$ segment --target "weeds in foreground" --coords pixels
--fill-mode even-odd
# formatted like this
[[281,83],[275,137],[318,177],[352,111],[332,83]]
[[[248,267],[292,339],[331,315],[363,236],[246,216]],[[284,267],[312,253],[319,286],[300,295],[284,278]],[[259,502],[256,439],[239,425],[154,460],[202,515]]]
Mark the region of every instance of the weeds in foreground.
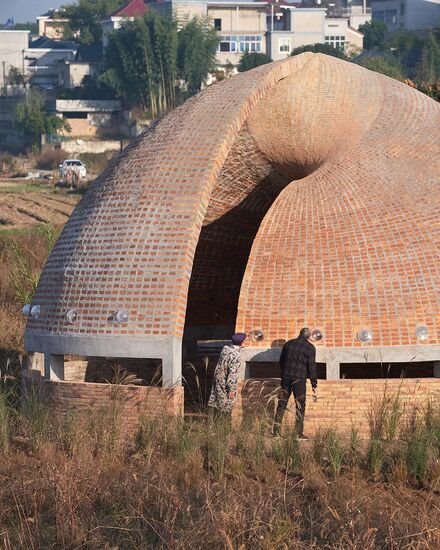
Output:
[[9,448],[11,427],[10,412],[8,405],[8,394],[3,384],[0,380],[0,454],[7,452]]
[[[7,434],[0,464],[0,546],[6,550],[20,548],[202,548],[324,548],[328,549],[393,548],[440,548],[440,468],[439,445],[440,421],[434,403],[414,418],[410,428],[402,422],[400,432],[391,438],[361,440],[355,427],[348,437],[342,437],[334,430],[323,430],[313,442],[300,443],[291,427],[287,426],[281,438],[270,437],[270,422],[262,415],[246,418],[240,428],[232,427],[226,417],[186,420],[142,415],[137,428],[132,434],[122,430],[123,408],[116,403],[114,407],[93,412],[74,413],[58,418],[55,411],[42,404],[38,393],[27,392],[18,411],[0,392],[0,438]],[[17,422],[5,422],[3,418],[17,418]]]

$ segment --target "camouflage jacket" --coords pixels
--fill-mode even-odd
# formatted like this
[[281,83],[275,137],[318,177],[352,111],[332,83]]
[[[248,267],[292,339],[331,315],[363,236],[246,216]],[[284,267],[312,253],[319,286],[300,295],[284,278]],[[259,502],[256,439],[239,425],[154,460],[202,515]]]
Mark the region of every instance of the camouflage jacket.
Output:
[[[228,345],[222,349],[215,371],[211,393],[208,405],[217,409],[222,412],[231,412],[234,403],[236,398],[237,390],[238,373],[240,366],[240,346]],[[229,392],[234,392],[233,398],[229,399]]]

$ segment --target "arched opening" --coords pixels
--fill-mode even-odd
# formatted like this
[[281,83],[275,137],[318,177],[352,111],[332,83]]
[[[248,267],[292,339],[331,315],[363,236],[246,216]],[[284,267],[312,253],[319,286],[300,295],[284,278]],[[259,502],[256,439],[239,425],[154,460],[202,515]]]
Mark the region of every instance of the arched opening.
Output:
[[[197,342],[214,340],[220,342],[229,339],[235,327],[240,290],[243,277],[253,242],[264,216],[278,195],[291,182],[291,177],[282,173],[271,165],[258,149],[245,125],[223,167],[211,196],[195,253],[189,288],[183,345],[183,361],[194,364],[201,359],[197,355]],[[209,364],[197,369],[198,378],[210,378],[216,357],[215,345],[212,353],[202,354],[212,358]],[[189,386],[195,372],[184,369],[183,376]],[[187,392],[189,397],[197,393],[196,384],[191,384]],[[205,383],[199,380],[198,385]]]

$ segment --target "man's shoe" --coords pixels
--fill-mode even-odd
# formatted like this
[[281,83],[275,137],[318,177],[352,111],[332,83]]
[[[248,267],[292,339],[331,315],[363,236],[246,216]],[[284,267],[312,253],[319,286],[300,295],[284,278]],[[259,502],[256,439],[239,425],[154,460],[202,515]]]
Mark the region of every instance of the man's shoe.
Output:
[[299,435],[298,436],[298,440],[301,441],[307,441],[311,439],[311,438],[303,434]]

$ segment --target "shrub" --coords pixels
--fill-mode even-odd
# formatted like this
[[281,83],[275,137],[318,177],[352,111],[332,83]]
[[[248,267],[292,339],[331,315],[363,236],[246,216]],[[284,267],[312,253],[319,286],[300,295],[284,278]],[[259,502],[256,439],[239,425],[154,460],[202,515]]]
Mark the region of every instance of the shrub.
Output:
[[17,166],[16,160],[13,156],[7,153],[0,153],[0,171],[3,173],[11,174],[12,173],[16,170],[16,164]]
[[59,148],[52,149],[50,148],[45,148],[42,152],[36,159],[37,168],[49,170],[52,169],[57,169],[60,163],[61,165],[68,156],[67,153],[63,150]]
[[402,418],[405,411],[399,392],[394,395],[388,395],[387,387],[385,387],[383,394],[380,398],[372,401],[368,414],[368,418],[370,429],[371,438],[379,440],[392,441],[396,439],[400,433]]
[[83,162],[87,169],[88,173],[97,174],[102,173],[107,166],[110,161],[118,154],[113,151],[107,151],[102,153],[83,153],[79,155],[79,159]]
[[272,59],[266,55],[262,53],[250,52],[245,52],[242,56],[239,63],[238,68],[238,72],[244,72],[250,70],[261,65],[266,64],[272,62]]

